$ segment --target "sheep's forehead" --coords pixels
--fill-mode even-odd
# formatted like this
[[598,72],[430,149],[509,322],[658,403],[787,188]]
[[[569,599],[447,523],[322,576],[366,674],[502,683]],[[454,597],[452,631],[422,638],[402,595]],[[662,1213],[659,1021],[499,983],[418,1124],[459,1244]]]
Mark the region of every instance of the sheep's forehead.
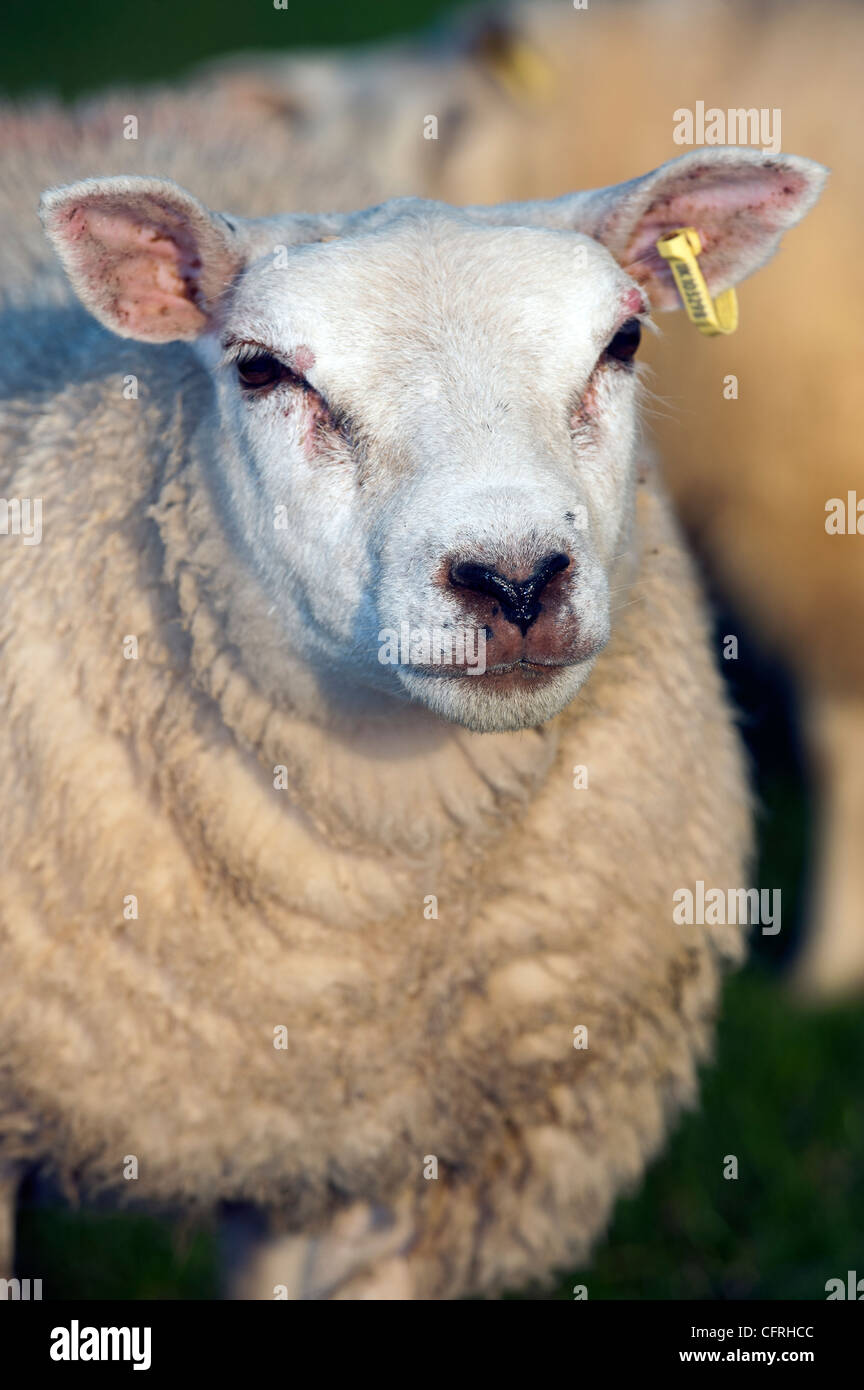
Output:
[[415,372],[422,363],[474,370],[519,361],[525,371],[555,374],[562,359],[570,372],[591,365],[617,322],[631,282],[602,246],[581,234],[523,227],[486,227],[436,212],[426,217],[404,217],[381,229],[265,255],[247,270],[240,283],[231,314],[231,330],[288,350],[309,347],[320,370],[337,371],[349,361],[354,372],[360,362],[377,378],[384,370],[398,376]]

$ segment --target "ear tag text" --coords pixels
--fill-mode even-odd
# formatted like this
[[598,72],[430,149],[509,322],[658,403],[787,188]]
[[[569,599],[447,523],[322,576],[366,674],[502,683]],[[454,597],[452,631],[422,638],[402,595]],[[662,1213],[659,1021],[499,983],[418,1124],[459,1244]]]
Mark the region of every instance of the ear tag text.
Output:
[[706,336],[731,334],[738,327],[738,307],[735,288],[724,290],[713,300],[697,259],[702,249],[701,240],[695,228],[687,227],[663,235],[656,243],[657,251],[668,263],[689,319]]

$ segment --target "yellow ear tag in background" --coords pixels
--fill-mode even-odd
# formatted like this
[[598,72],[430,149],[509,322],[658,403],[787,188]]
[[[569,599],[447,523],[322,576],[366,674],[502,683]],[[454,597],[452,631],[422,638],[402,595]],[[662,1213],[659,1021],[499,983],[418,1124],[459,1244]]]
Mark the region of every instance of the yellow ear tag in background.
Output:
[[496,29],[483,35],[478,45],[478,57],[512,98],[541,102],[551,99],[557,84],[552,68],[540,52],[518,34]]
[[527,42],[521,41],[513,44],[505,59],[497,64],[498,79],[514,93],[535,100],[549,99],[553,93],[555,85],[552,69],[541,55]]
[[695,228],[687,227],[666,234],[658,239],[656,246],[659,253],[668,263],[688,316],[702,334],[709,336],[733,333],[738,325],[738,308],[735,290],[731,288],[721,292],[713,301],[697,259],[702,249],[701,241]]

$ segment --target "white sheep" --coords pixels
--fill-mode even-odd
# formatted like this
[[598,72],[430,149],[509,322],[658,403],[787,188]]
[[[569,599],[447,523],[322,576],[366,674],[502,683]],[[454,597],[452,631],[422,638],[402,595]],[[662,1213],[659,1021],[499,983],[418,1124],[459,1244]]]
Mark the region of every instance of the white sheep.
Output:
[[[299,131],[338,142],[345,129],[399,190],[453,202],[549,197],[573,183],[614,179],[667,158],[696,92],[723,113],[740,113],[755,144],[794,128],[795,142],[838,170],[830,201],[802,231],[794,257],[780,257],[769,275],[747,290],[740,335],[700,352],[685,325],[650,346],[669,407],[653,421],[668,490],[718,591],[753,629],[741,643],[757,641],[795,675],[814,786],[814,857],[807,929],[794,980],[810,992],[827,995],[864,986],[864,646],[864,572],[854,526],[863,527],[859,434],[857,320],[847,309],[864,295],[864,266],[853,252],[864,211],[864,87],[859,79],[864,17],[861,6],[838,0],[817,6],[798,0],[770,8],[757,0],[699,0],[699,43],[681,19],[681,0],[618,0],[583,14],[556,0],[526,0],[497,13],[483,12],[445,43],[391,46],[360,55],[238,55],[195,77],[183,95],[190,113],[207,104],[207,119],[248,129],[257,117],[260,139],[278,129],[290,145]],[[833,293],[832,278],[839,254],[843,265],[843,293]],[[686,422],[698,419],[700,447],[694,451]],[[603,139],[585,138],[599,122]]]
[[[638,379],[632,361],[649,307],[674,308],[678,298],[654,241],[681,224],[700,227],[708,285],[718,290],[756,269],[816,198],[824,171],[807,160],[728,150],[686,156],[625,185],[542,203],[461,209],[406,199],[358,213],[245,220],[212,212],[168,179],[120,177],[83,181],[46,194],[42,219],[85,309],[49,294],[28,319],[19,292],[4,321],[3,497],[41,504],[40,544],[2,535],[0,833],[4,895],[0,925],[0,1165],[6,1178],[30,1163],[48,1166],[72,1189],[155,1205],[255,1202],[271,1227],[233,1284],[245,1296],[439,1298],[511,1287],[588,1255],[621,1188],[635,1182],[677,1110],[695,1099],[697,1064],[707,1055],[723,963],[741,958],[741,925],[676,925],[672,898],[681,887],[746,885],[751,820],[739,748],[710,652],[700,590],[638,434]],[[484,661],[436,665],[424,637],[467,629]],[[409,629],[398,663],[382,662],[383,634]]]

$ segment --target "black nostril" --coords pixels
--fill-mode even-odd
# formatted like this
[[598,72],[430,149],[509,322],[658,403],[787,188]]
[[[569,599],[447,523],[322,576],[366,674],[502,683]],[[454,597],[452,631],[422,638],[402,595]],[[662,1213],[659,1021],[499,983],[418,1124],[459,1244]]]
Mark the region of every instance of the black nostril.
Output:
[[449,578],[452,585],[490,596],[498,600],[504,617],[519,627],[523,635],[541,612],[540,595],[554,577],[570,565],[570,556],[559,552],[544,558],[527,580],[517,581],[483,565],[466,562],[451,567]]

